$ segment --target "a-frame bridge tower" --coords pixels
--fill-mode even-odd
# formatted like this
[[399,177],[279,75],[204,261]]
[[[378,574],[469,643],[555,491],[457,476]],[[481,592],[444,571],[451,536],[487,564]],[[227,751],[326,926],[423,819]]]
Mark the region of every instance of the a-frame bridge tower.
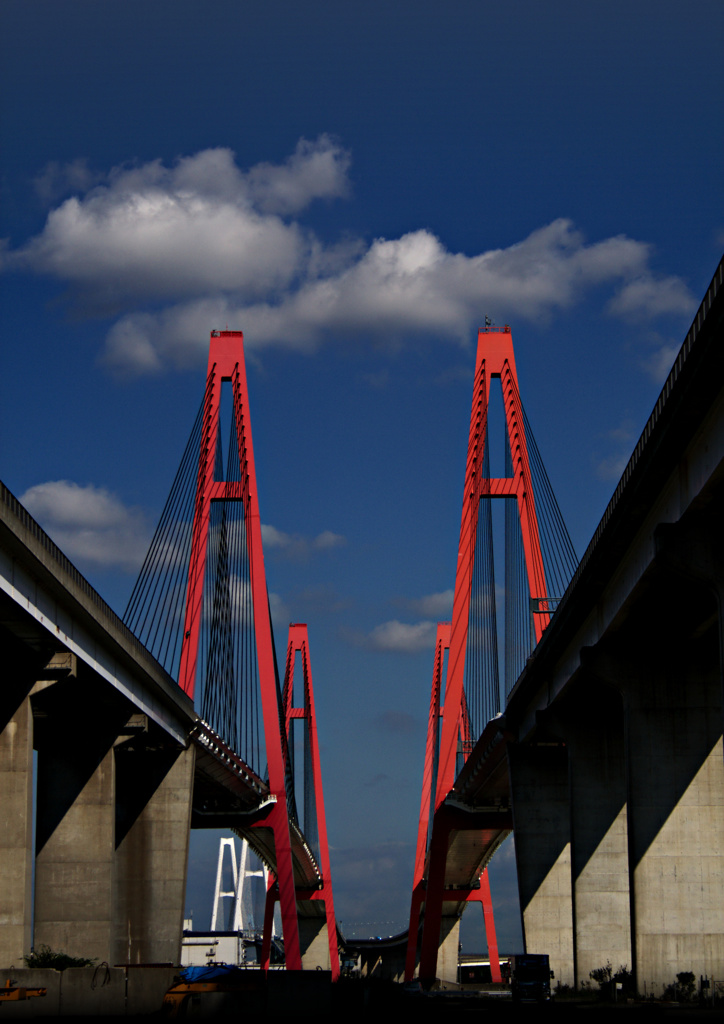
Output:
[[[416,967],[420,917],[423,921],[419,962],[419,978],[429,982],[439,973],[438,952],[443,949],[451,962],[443,970],[449,975],[457,961],[458,921],[467,902],[479,902],[483,905],[493,981],[500,976],[486,865],[511,828],[499,816],[472,815],[455,806],[454,780],[486,725],[499,711],[532,649],[549,623],[552,607],[575,567],[575,557],[521,404],[511,330],[489,326],[479,331],[454,594],[452,623],[438,626],[405,977],[411,979]],[[491,386],[499,380],[504,420],[504,475],[491,476],[490,432]],[[495,500],[505,500],[505,594],[502,609],[495,588],[495,548],[492,505]],[[499,661],[505,662],[505,693],[501,692]],[[502,631],[498,632],[498,618],[505,620]],[[554,553],[562,547],[563,557]]]

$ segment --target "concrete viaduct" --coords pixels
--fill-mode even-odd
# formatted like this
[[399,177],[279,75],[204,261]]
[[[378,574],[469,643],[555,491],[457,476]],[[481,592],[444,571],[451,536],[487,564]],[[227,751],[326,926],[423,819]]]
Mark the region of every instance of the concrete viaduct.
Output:
[[[251,827],[269,798],[268,786],[196,716],[191,701],[130,632],[7,489],[0,485],[0,643],[3,655],[0,724],[0,964],[21,966],[33,943],[114,964],[179,963],[190,827],[234,827],[252,838],[253,845],[274,866],[274,846],[264,827]],[[314,888],[319,880],[302,835],[291,829],[296,884]]]
[[[608,960],[633,968],[638,992],[657,995],[682,970],[724,979],[724,755],[722,750],[724,637],[724,267],[720,265],[614,495],[559,608],[514,688],[504,714],[486,727],[448,797],[450,813],[471,823],[451,830],[446,889],[471,882],[512,825],[514,831],[526,950],[549,954],[558,982],[579,985]],[[249,823],[269,797],[263,782],[197,719],[190,702],[4,487],[0,491],[0,633],[4,676],[0,696],[0,963],[19,963],[33,941],[114,963],[178,962],[190,825]],[[295,836],[295,882],[313,889],[313,873],[302,836]],[[259,847],[264,844],[264,829],[251,830]]]
[[513,690],[505,714],[487,726],[448,797],[450,808],[498,817],[501,829],[484,838],[483,864],[510,823],[514,831],[526,951],[549,953],[557,981],[571,985],[589,981],[589,972],[610,962],[634,970],[638,992],[657,995],[682,971],[724,979],[724,763],[722,746],[724,637],[724,263],[720,265],[649,420],[562,603]]

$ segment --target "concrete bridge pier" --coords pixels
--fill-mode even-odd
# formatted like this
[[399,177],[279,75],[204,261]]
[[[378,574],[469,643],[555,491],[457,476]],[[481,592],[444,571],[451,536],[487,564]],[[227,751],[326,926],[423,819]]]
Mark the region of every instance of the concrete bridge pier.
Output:
[[7,674],[0,714],[0,843],[0,964],[23,966],[22,956],[29,952],[32,942],[32,900],[33,854],[32,839],[33,817],[33,724],[29,696],[32,678],[24,678],[19,666],[12,657],[12,645],[9,641],[5,648]]
[[458,964],[460,937],[460,929],[461,917],[457,914],[445,914],[445,904],[443,904],[443,913],[441,921],[437,966],[437,975],[443,985],[448,984],[458,984]]
[[37,683],[32,695],[37,756],[34,945],[44,944],[73,956],[95,957],[113,964],[112,915],[115,852],[115,767],[114,742],[128,716],[127,702],[116,693],[107,693],[100,709],[97,692],[91,700],[91,681],[72,673],[62,680]]
[[193,744],[186,748],[154,736],[144,715],[137,715],[126,727],[132,736],[120,738],[115,747],[116,792],[115,809],[115,850],[113,904],[113,955],[115,963],[179,962],[185,898],[195,755]]
[[332,970],[331,963],[326,917],[307,917],[299,916],[298,921],[300,948],[303,970],[320,970],[328,971]]
[[585,670],[578,674],[569,695],[540,717],[565,743],[568,754],[570,831],[571,843],[571,887],[576,987],[590,983],[590,973],[610,961],[615,971],[622,965],[631,970],[633,965],[630,920],[630,894],[628,864],[628,834],[624,710],[620,691]]
[[569,794],[567,750],[562,743],[553,740],[538,745],[512,744],[507,748],[513,812],[513,820],[524,943],[527,953],[548,953],[556,983],[573,986],[575,981]]
[[710,597],[694,590],[678,594],[676,622],[660,606],[656,640],[641,671],[640,685],[627,695],[629,788],[630,877],[632,886],[636,977],[639,991],[658,993],[682,971],[692,971],[697,975],[718,975],[724,962],[724,797],[724,763],[722,747],[722,683],[719,657],[718,610]]
[[[618,631],[582,653],[582,662],[597,683],[615,685],[623,696],[625,734],[621,760],[626,776],[625,817],[614,815],[619,799],[609,806],[610,831],[605,840],[611,846],[616,832],[627,840],[627,855],[610,862],[616,873],[607,884],[610,893],[629,891],[630,958],[619,957],[601,945],[600,967],[608,956],[614,967],[626,962],[634,971],[638,992],[659,996],[681,970],[716,977],[724,960],[724,858],[724,759],[722,749],[721,603],[713,590],[702,588],[700,579],[662,574],[661,559],[645,595]],[[596,728],[579,724],[578,746],[594,750]],[[580,791],[578,806],[598,795],[585,777],[573,783]],[[579,981],[585,980],[584,970],[579,970]]]
[[[105,688],[66,651],[47,659],[30,657],[23,645],[5,636],[4,653],[9,676],[0,701],[0,861],[0,965],[19,965],[34,945],[114,963],[179,962],[194,773],[194,746],[184,749],[141,714],[118,692]],[[33,793],[36,797],[34,842]]]

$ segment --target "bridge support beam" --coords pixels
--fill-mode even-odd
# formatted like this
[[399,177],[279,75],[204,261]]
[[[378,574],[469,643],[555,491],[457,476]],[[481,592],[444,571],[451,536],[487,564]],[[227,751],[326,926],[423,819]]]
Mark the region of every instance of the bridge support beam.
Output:
[[[143,714],[129,717],[130,704],[124,699],[105,691],[98,713],[98,681],[77,666],[74,656],[61,652],[40,663],[23,650],[3,692],[0,707],[0,885],[0,966],[20,965],[33,946],[47,945],[54,950],[115,963],[178,962],[182,929],[195,748],[183,749],[154,731]],[[12,639],[4,638],[9,667],[14,666]],[[33,791],[37,793],[33,846]],[[33,893],[33,857],[35,861],[35,885]]]
[[193,744],[186,749],[137,749],[131,740],[129,745],[116,746],[116,837],[113,922],[113,958],[115,963],[179,962],[183,923],[195,753]]
[[115,773],[112,739],[102,734],[80,743],[63,729],[51,747],[39,751],[38,776],[34,941],[36,946],[44,944],[73,956],[91,957],[112,962],[112,910],[115,812],[114,803]]
[[724,833],[724,760],[722,754],[722,670],[715,655],[718,629],[706,629],[706,614],[700,626],[682,630],[681,643],[674,644],[663,640],[649,663],[637,691],[629,695],[630,846],[634,901],[636,975],[639,991],[659,993],[682,970],[693,970],[696,975],[718,975],[724,962],[724,926],[722,840]]
[[[632,951],[628,862],[628,820],[624,710],[621,694],[615,687],[584,671],[574,684],[572,694],[540,717],[553,734],[564,740],[568,754],[575,977],[577,987],[590,983],[590,973],[610,961],[615,971],[622,964],[632,969]],[[595,713],[592,712],[591,693],[595,693]],[[585,665],[590,665],[591,658],[581,656]],[[620,671],[617,680],[620,686],[623,681]]]
[[[4,696],[5,709],[0,716],[0,815],[0,924],[0,965],[22,967],[24,955],[29,954],[32,943],[32,837],[33,817],[32,813],[33,793],[33,725],[30,699],[22,692],[13,700],[7,690]],[[14,708],[8,704],[19,704]]]
[[[330,944],[326,919],[317,917],[310,918],[299,917],[299,938],[303,970],[319,970],[330,971],[332,968],[330,956]],[[335,935],[332,941],[336,941]]]
[[445,913],[445,908],[443,903],[443,913],[441,921],[439,943],[437,957],[437,976],[442,986],[458,983],[458,962],[460,938],[460,917],[456,914],[450,915]]
[[575,933],[576,983],[590,982],[590,973],[610,961],[616,971],[620,965],[632,966],[630,918],[630,888],[627,868],[628,854],[628,833],[623,726],[621,717],[600,730],[584,729],[578,733],[570,755],[574,763],[571,781],[571,814]]
[[571,880],[571,852],[567,754],[563,745],[539,746],[510,745],[508,752],[518,879],[525,950],[530,953],[548,953],[556,982],[572,986],[575,980],[574,967],[573,906]]

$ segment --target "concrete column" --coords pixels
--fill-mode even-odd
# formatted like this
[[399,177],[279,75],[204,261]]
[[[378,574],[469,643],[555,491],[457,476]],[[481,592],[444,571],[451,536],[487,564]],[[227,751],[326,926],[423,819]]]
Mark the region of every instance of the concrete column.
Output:
[[576,984],[590,983],[590,973],[610,961],[615,971],[620,965],[633,969],[631,937],[624,720],[623,706],[620,693],[590,674],[579,677],[573,697],[555,711],[555,722],[568,747],[571,820],[571,861],[572,865]]
[[110,962],[115,810],[114,805],[114,759],[112,747],[102,743],[101,750],[91,736],[79,736],[66,731],[60,743],[41,749],[38,757],[37,824],[35,901],[35,945],[44,944],[73,956],[93,957]]
[[450,985],[456,985],[458,981],[458,965],[460,934],[460,916],[445,914],[445,904],[443,904],[443,914],[441,923],[437,965],[437,976],[443,986]]
[[113,896],[113,963],[179,963],[185,897],[195,754],[193,746],[186,749],[144,749],[142,743],[116,746],[115,758],[116,792],[114,885]]
[[32,848],[33,746],[33,723],[29,697],[20,695],[19,704],[15,709],[8,707],[8,690],[3,694],[5,707],[0,718],[0,829],[0,966],[22,967],[24,955],[29,954],[32,943],[32,886],[33,852]]
[[[628,696],[628,728],[630,864],[634,901],[636,978],[639,992],[659,994],[682,970],[720,978],[724,969],[724,767],[722,748],[722,675],[719,654],[718,608],[707,594],[679,589],[666,594],[667,606],[652,609],[661,619],[648,625],[649,643],[639,685]],[[643,623],[639,623],[635,636],[641,636]]]
[[574,950],[572,909],[570,820],[567,752],[561,744],[553,746],[510,744],[508,752],[519,890],[525,948],[528,953],[548,953],[556,983],[574,985]]
[[[321,969],[327,971],[331,970],[326,918],[322,916],[318,917],[303,917],[299,916],[299,936],[303,970],[312,970]],[[325,906],[320,900],[320,907]]]

